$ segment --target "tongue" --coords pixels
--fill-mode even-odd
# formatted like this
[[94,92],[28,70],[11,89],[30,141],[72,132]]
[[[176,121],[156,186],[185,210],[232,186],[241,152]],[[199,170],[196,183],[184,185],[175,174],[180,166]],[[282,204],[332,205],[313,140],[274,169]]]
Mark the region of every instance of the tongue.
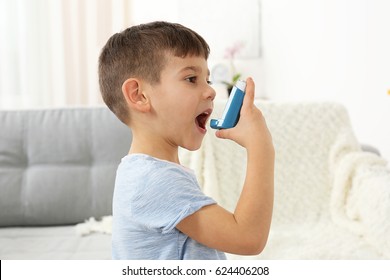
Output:
[[199,115],[196,119],[196,123],[197,121],[198,126],[204,129],[205,129],[205,119],[207,116],[203,114]]

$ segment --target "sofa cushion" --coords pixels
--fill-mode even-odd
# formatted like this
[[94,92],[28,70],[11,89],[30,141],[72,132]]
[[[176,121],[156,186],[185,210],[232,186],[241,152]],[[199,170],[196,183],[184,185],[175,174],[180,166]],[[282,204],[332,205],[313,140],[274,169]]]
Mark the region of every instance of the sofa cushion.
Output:
[[132,137],[128,128],[124,125],[105,107],[92,108],[74,108],[42,110],[12,111],[0,111],[0,217],[0,226],[49,225],[57,225],[78,223],[92,216],[98,217],[111,214],[111,205],[116,169],[120,160],[128,151]]

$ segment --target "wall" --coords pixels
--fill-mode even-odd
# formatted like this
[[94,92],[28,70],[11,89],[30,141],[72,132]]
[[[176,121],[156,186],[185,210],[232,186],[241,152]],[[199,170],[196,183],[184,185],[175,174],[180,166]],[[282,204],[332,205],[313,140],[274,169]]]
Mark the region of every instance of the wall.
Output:
[[387,13],[390,9],[390,1],[372,0],[262,0],[262,28],[264,80],[264,90],[266,95],[275,100],[286,100],[299,101],[303,100],[326,101],[335,101],[344,104],[348,109],[355,132],[360,141],[377,147],[386,159],[390,160],[390,97],[387,93],[390,88],[390,18]]

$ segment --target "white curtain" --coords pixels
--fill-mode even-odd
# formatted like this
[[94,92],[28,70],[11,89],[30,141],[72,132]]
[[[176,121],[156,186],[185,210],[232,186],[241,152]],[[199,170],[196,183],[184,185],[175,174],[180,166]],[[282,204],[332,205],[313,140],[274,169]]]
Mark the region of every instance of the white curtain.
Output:
[[97,67],[98,57],[101,49],[107,40],[113,33],[118,32],[131,25],[131,0],[0,0],[0,109],[10,109],[56,107],[83,105],[94,105],[102,103],[98,86]]

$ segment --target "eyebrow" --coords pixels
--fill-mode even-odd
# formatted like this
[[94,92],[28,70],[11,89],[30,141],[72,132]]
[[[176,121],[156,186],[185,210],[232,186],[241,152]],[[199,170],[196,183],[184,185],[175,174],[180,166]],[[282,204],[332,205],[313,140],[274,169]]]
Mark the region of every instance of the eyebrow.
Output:
[[[195,66],[187,66],[180,70],[180,72],[185,72],[183,71],[191,70],[198,73],[202,72],[202,71],[201,67]],[[207,75],[210,76],[210,74],[211,74],[209,69],[207,69]]]

